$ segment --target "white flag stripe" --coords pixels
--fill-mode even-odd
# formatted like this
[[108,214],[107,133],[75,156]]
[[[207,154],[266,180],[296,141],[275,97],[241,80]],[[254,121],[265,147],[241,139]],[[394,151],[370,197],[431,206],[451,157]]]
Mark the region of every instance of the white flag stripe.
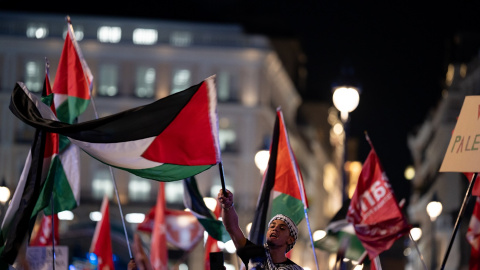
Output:
[[162,163],[151,161],[142,157],[141,156],[156,137],[151,137],[134,141],[114,143],[92,143],[79,141],[69,138],[71,142],[78,146],[87,153],[110,165],[127,169],[147,169],[163,165]]

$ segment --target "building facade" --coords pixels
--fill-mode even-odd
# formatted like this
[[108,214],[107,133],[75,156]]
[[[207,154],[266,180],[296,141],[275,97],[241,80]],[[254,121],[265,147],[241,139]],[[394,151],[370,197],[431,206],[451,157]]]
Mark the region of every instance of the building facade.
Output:
[[[87,63],[93,74],[93,101],[79,118],[79,122],[109,115],[149,103],[198,83],[215,74],[218,94],[219,135],[226,186],[235,193],[235,204],[243,229],[252,221],[263,175],[254,163],[255,152],[269,146],[269,140],[272,135],[276,108],[282,108],[294,152],[301,167],[310,203],[310,223],[312,230],[324,228],[328,220],[340,207],[340,175],[338,171],[342,154],[338,149],[342,140],[329,140],[332,132],[324,131],[321,140],[311,127],[297,127],[296,118],[302,101],[277,54],[273,51],[267,38],[263,36],[244,34],[240,26],[106,17],[75,16],[71,18],[76,37]],[[64,16],[56,14],[14,14],[0,13],[0,171],[11,191],[15,189],[33,137],[34,129],[15,118],[8,108],[10,94],[17,80],[24,82],[32,93],[40,94],[45,74],[45,57],[50,64],[49,75],[53,83],[64,40],[67,25]],[[112,224],[112,241],[118,269],[126,268],[129,256],[116,196],[117,190],[123,215],[134,213],[147,213],[155,205],[158,188],[158,182],[137,177],[126,172],[114,169],[113,176],[105,165],[81,153],[81,193],[80,206],[72,211],[73,219],[61,221],[60,243],[69,247],[70,260],[84,258],[91,242],[96,223],[89,218],[90,212],[99,211],[104,193],[110,198],[110,220]],[[191,252],[184,252],[172,247],[168,250],[172,269],[203,269],[203,245],[199,244]],[[300,227],[302,236],[292,255],[292,259],[305,267],[315,268],[307,225],[303,221]],[[196,176],[202,196],[215,198],[221,186],[219,169],[212,168]],[[167,208],[183,209],[183,184],[179,181],[166,184]],[[321,269],[328,269],[325,263],[331,255],[316,250]],[[239,260],[225,252],[229,269],[239,268]],[[127,222],[127,233],[131,239],[138,224]],[[326,117],[321,128],[331,128],[338,119],[328,124]],[[147,251],[149,247],[148,238],[144,238]]]

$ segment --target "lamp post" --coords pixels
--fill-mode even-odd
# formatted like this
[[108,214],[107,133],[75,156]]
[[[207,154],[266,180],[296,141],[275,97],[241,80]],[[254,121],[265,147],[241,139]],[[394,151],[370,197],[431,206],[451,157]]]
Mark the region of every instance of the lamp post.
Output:
[[359,95],[360,91],[357,87],[351,86],[345,85],[347,86],[338,86],[333,89],[333,94],[332,98],[334,105],[340,112],[341,116],[341,120],[343,124],[344,128],[344,150],[342,164],[342,202],[345,202],[348,198],[347,189],[348,183],[346,175],[346,171],[345,166],[347,159],[347,144],[349,128],[349,113],[356,109],[359,103]]
[[435,270],[437,266],[436,248],[435,233],[435,221],[437,218],[441,213],[443,208],[441,203],[438,199],[436,193],[432,196],[432,200],[427,204],[426,210],[428,215],[429,215],[431,222],[431,270]]

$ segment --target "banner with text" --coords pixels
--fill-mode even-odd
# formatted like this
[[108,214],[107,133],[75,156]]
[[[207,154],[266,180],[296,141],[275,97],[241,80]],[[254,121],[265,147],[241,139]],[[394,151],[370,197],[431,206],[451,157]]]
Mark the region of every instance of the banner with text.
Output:
[[454,130],[443,161],[439,172],[461,172],[465,173],[470,172],[480,172],[480,96],[466,96],[462,107]]

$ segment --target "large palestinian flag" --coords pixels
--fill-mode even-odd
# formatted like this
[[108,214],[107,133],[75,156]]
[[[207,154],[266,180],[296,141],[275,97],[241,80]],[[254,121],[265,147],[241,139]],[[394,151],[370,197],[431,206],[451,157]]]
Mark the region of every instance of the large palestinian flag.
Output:
[[69,124],[58,121],[51,109],[30,93],[24,84],[20,82],[16,84],[11,97],[10,109],[19,119],[36,128],[66,136],[76,145],[93,157],[106,164],[127,171],[144,178],[162,181],[170,181],[181,180],[204,171],[220,162],[221,160],[218,138],[218,124],[216,110],[216,93],[213,75],[200,83],[180,92],[171,95],[147,105],[138,107],[99,119],[75,124]]

